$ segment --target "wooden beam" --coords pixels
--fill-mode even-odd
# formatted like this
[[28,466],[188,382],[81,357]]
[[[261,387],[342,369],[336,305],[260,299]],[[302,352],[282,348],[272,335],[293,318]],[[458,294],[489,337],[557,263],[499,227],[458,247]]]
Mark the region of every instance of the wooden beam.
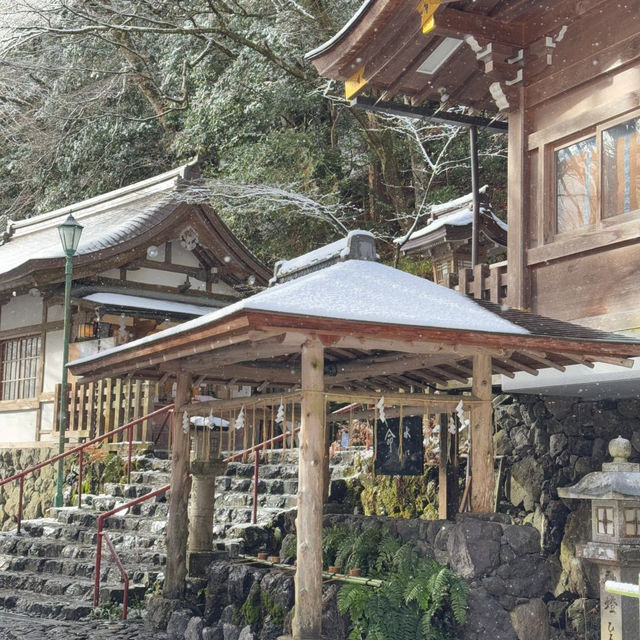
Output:
[[513,353],[516,355],[520,353],[526,357],[550,368],[553,368],[563,373],[566,369],[565,367],[552,360],[548,357],[541,356],[541,355],[534,352],[528,351],[521,351]]
[[[189,473],[190,451],[190,429],[183,430],[183,414],[177,411],[172,415],[171,426],[173,431],[172,446],[170,506],[166,534],[167,560],[163,590],[163,597],[170,599],[180,599],[184,597],[187,571],[188,507],[191,484],[191,478]],[[180,373],[177,377],[175,405],[180,406],[187,404],[191,396],[192,378],[190,374]]]
[[493,358],[492,361],[492,370],[498,373],[506,376],[512,379],[515,377],[515,373],[506,367],[504,361]]
[[563,352],[558,354],[573,363],[583,365],[593,369],[595,365],[593,362],[585,358],[575,354],[571,354]]
[[634,360],[627,358],[615,358],[603,356],[598,356],[591,359],[595,362],[601,362],[618,366],[629,368],[633,368],[634,364]]
[[502,358],[503,362],[519,371],[523,371],[532,375],[537,376],[539,373],[538,369],[527,365],[513,358]]
[[434,17],[435,25],[432,33],[442,36],[447,36],[462,39],[466,36],[472,36],[481,41],[488,41],[502,44],[521,49],[525,45],[524,34],[524,23],[505,23],[479,13],[463,11],[450,8],[438,10]]
[[317,338],[312,338],[302,346],[302,420],[300,436],[299,481],[297,519],[297,564],[295,582],[295,613],[293,621],[293,636],[297,639],[320,640],[322,629],[322,538],[324,437],[323,420],[325,413],[324,378],[324,347]]
[[485,354],[479,354],[473,358],[473,394],[481,401],[478,405],[473,407],[471,414],[471,473],[472,477],[471,492],[471,511],[476,512],[492,512],[494,489],[494,469],[492,415],[493,408],[491,401],[492,392],[491,379],[491,358]]

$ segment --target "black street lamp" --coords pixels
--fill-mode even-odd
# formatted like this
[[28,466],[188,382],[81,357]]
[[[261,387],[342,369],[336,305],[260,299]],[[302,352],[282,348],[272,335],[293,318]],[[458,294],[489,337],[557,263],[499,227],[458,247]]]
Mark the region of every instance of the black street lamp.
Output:
[[[63,249],[66,257],[65,270],[64,324],[63,331],[63,346],[61,392],[59,416],[59,454],[64,453],[65,433],[68,416],[67,368],[70,334],[71,312],[72,257],[76,252],[79,243],[83,228],[70,213],[67,218],[58,228]],[[60,459],[58,463],[57,488],[55,503],[56,508],[63,506],[63,482],[64,460]]]

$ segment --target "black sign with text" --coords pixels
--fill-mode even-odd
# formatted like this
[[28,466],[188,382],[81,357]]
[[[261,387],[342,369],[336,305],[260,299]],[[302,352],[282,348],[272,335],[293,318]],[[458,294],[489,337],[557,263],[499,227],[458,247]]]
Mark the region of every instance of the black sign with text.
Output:
[[[378,420],[376,427],[376,450],[375,473],[379,475],[389,475],[412,476],[423,474],[424,460],[423,435],[422,427],[423,416],[407,416],[403,418],[400,433],[400,418],[390,418],[385,421]],[[400,449],[400,438],[402,438],[402,446]]]

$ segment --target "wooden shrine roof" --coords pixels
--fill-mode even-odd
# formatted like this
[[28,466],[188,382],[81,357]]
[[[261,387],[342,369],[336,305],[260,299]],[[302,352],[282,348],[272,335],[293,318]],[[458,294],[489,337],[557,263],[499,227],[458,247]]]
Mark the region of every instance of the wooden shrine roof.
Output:
[[567,36],[571,38],[571,24],[581,15],[600,12],[606,0],[588,0],[578,3],[560,0],[402,0],[365,0],[351,20],[331,39],[306,55],[322,76],[345,82],[347,98],[371,88],[382,101],[399,94],[409,97],[412,106],[430,102],[443,105],[465,105],[478,110],[497,111],[510,108],[509,101],[516,98],[513,90],[522,85],[523,69],[530,79],[548,69],[557,48]]
[[[0,291],[12,290],[21,286],[31,287],[63,281],[65,260],[57,228],[71,213],[84,228],[78,249],[74,259],[74,276],[76,280],[145,256],[148,246],[169,240],[189,225],[197,232],[198,240],[193,252],[202,264],[217,268],[221,278],[233,286],[253,276],[258,284],[266,284],[270,274],[264,265],[235,237],[209,205],[205,187],[201,183],[199,169],[196,161],[146,180],[54,211],[18,221],[10,221],[0,240]],[[229,262],[222,262],[225,256],[229,257]]]
[[451,381],[466,383],[471,375],[473,354],[491,353],[493,372],[513,377],[518,370],[536,374],[538,369],[550,367],[562,370],[573,363],[591,366],[597,361],[630,366],[632,356],[640,356],[640,340],[586,328],[472,299],[413,275],[374,262],[348,260],[283,283],[217,311],[156,334],[71,363],[72,374],[92,378],[125,375],[156,379],[188,370],[202,381],[293,388],[300,384],[300,348],[310,335],[318,335],[325,345],[325,381],[327,390],[408,390],[439,386],[445,389]]

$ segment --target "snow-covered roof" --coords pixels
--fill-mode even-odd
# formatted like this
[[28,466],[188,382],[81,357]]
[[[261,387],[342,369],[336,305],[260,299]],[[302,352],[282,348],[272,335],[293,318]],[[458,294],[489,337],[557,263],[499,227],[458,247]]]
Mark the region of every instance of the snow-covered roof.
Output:
[[389,325],[450,329],[516,335],[529,335],[529,330],[485,308],[473,299],[419,277],[379,263],[359,260],[348,260],[270,288],[219,310],[157,333],[94,355],[77,360],[73,364],[78,364],[159,341],[164,338],[216,323],[240,312],[253,311]]
[[131,238],[135,234],[148,228],[157,217],[162,206],[167,204],[169,196],[175,189],[182,170],[176,169],[146,181],[54,211],[19,221],[9,221],[0,250],[0,274],[7,273],[29,261],[65,258],[57,227],[71,214],[84,227],[76,255],[80,256],[111,247]]
[[[19,221],[8,221],[6,230],[0,236],[0,289],[8,283],[40,269],[50,270],[55,267],[63,268],[65,256],[60,241],[58,227],[71,213],[83,229],[74,262],[78,264],[93,264],[109,250],[116,254],[124,244],[130,250],[137,239],[141,242],[171,225],[183,224],[179,208],[192,190],[198,192],[200,202],[202,189],[195,181],[200,177],[197,157],[193,162],[146,180],[43,214]],[[244,270],[254,274],[262,281],[266,280],[264,266],[231,234],[214,212],[208,209],[206,225],[213,231],[214,227],[224,251],[231,253],[238,258],[238,266],[244,259],[247,264]],[[60,270],[58,281],[63,281],[64,272]]]
[[[343,238],[297,257],[289,260],[282,260],[275,263],[274,276],[270,284],[274,284],[281,278],[285,278],[298,271],[304,274],[321,266],[327,266],[330,261],[343,261],[350,258],[372,260],[376,260],[375,241],[374,235],[368,231],[358,230],[352,230]],[[363,249],[361,239],[365,239],[367,247]]]
[[[428,224],[409,233],[395,239],[393,243],[403,245],[408,239],[412,241],[435,232],[445,226],[465,226],[473,223],[473,194],[468,194],[447,202],[433,205],[430,210],[430,218]],[[506,233],[508,229],[507,224],[498,218],[494,213],[487,199],[488,186],[484,185],[479,191],[481,195],[480,208],[480,215],[490,218],[496,225]]]
[[196,316],[201,316],[211,312],[213,308],[209,306],[191,304],[174,301],[122,294],[104,292],[106,293],[95,293],[85,296],[84,300],[102,305],[121,308],[157,311],[173,314]]

